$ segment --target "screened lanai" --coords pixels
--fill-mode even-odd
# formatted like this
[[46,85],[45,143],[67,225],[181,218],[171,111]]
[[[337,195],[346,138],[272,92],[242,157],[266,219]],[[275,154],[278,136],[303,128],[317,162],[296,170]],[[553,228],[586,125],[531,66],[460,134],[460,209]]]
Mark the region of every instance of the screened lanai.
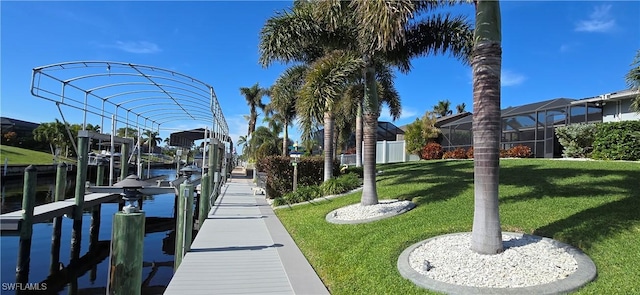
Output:
[[[508,149],[517,145],[524,145],[530,147],[534,156],[540,158],[549,158],[561,156],[562,150],[555,133],[556,127],[577,123],[596,122],[602,122],[602,112],[601,108],[592,103],[587,102],[581,103],[577,100],[565,98],[559,98],[515,107],[509,107],[501,111],[501,122],[502,132],[500,149]],[[442,145],[447,150],[462,148],[467,149],[473,145],[472,126],[473,116],[469,116],[440,126],[443,137]]]

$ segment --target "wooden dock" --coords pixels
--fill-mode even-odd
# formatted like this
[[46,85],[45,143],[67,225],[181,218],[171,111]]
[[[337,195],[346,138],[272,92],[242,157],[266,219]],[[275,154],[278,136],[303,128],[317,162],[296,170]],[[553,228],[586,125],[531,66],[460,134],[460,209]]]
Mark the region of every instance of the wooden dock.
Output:
[[249,178],[239,177],[235,172],[232,178],[223,188],[221,194],[192,244],[191,249],[185,256],[164,293],[168,295],[175,294],[330,294],[265,200],[263,195],[254,196],[252,190],[253,184]]
[[[75,200],[72,198],[60,201],[49,203],[34,207],[33,224],[47,222],[55,217],[66,215],[70,216],[73,212],[75,204]],[[22,210],[18,210],[0,215],[0,228],[2,232],[11,232],[18,231],[21,218],[22,218]],[[85,195],[84,201],[84,208],[90,208],[101,203],[113,201],[121,197],[120,194],[106,193],[92,193]]]

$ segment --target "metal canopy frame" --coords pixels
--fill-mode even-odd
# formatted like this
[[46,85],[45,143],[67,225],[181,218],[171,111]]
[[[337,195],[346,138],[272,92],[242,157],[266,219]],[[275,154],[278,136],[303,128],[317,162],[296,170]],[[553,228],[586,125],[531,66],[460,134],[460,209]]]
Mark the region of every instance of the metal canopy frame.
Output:
[[88,120],[99,119],[99,125],[103,133],[108,130],[105,126],[105,119],[110,120],[113,134],[119,128],[145,129],[158,132],[162,130],[183,130],[185,121],[190,121],[203,126],[210,130],[211,137],[227,143],[229,136],[229,129],[213,87],[195,78],[169,70],[151,66],[109,61],[72,61],[42,66],[34,68],[32,73],[31,90],[32,95],[55,103],[62,115],[61,106],[67,107],[81,111],[83,116],[82,121],[83,131],[87,127]]

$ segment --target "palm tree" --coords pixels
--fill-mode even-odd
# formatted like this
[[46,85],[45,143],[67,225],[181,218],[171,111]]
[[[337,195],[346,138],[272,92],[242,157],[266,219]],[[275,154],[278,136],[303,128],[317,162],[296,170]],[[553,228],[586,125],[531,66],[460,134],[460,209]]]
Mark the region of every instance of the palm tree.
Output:
[[450,106],[451,104],[449,100],[440,100],[437,105],[433,106],[433,110],[435,114],[439,117],[444,117],[452,114],[452,110],[450,110]]
[[56,155],[55,150],[64,146],[65,140],[64,126],[56,118],[55,122],[47,123],[41,123],[38,127],[33,130],[34,140],[42,142],[48,143],[50,148],[51,153],[54,157]]
[[[640,90],[640,50],[638,50],[634,59],[631,65],[632,67],[625,77],[627,84],[631,90]],[[631,105],[631,109],[639,113],[640,113],[640,94],[638,94],[633,100]]]
[[247,160],[249,159],[248,156],[248,143],[247,136],[239,136],[239,138],[237,144],[241,146],[242,146],[242,154],[246,156],[247,156]]
[[159,136],[159,133],[151,130],[146,129],[148,130],[144,130],[143,134],[144,138],[144,143],[148,145],[149,151],[147,152],[152,153],[153,153],[153,148],[162,142],[163,139]]
[[492,0],[476,0],[476,27],[474,37],[474,43],[472,64],[473,72],[473,135],[474,161],[474,216],[471,241],[471,247],[472,251],[483,254],[496,254],[502,252],[503,246],[498,204],[499,189],[499,147],[501,130],[500,125],[500,102],[501,96],[500,89],[501,57],[501,19],[499,2]]
[[377,121],[379,114],[378,94],[376,84],[376,61],[383,60],[405,72],[410,69],[410,58],[424,55],[448,52],[455,56],[465,58],[468,53],[468,46],[471,40],[469,26],[463,18],[453,18],[438,16],[427,16],[412,24],[410,20],[419,12],[432,10],[445,2],[383,1],[359,0],[347,2],[333,0],[320,2],[320,18],[328,18],[334,29],[345,25],[351,27],[350,22],[356,21],[355,29],[357,36],[356,49],[364,61],[364,76],[363,125],[364,157],[362,205],[373,205],[378,203],[375,179],[376,170],[375,166]]
[[456,105],[457,114],[460,114],[465,112],[466,105],[465,103],[461,103],[461,104]]
[[283,157],[288,155],[288,128],[296,117],[297,116],[296,107],[296,101],[300,98],[298,94],[304,82],[307,67],[303,65],[296,65],[285,70],[276,81],[270,90],[271,101],[267,106],[267,113],[272,114],[272,113],[277,114],[274,118],[280,120],[284,127],[282,153]]
[[279,140],[277,134],[274,134],[273,130],[271,130],[267,127],[263,126],[259,126],[254,132],[250,140],[250,145],[254,150],[253,155],[255,156],[255,160],[258,161],[264,157],[273,155],[277,155],[279,151]]
[[301,99],[297,109],[302,118],[303,134],[303,138],[310,138],[309,130],[312,124],[319,122],[324,122],[324,182],[332,178],[333,164],[333,135],[335,119],[334,114],[334,108],[343,95],[348,86],[356,81],[359,76],[362,65],[362,61],[348,52],[336,50],[310,65],[310,69],[307,74],[305,83],[301,91]]
[[247,135],[250,136],[255,130],[257,121],[257,117],[260,115],[257,112],[257,107],[264,110],[265,106],[262,102],[262,97],[266,95],[266,90],[260,87],[258,82],[250,87],[241,87],[240,92],[245,98],[250,109],[249,122],[248,130]]

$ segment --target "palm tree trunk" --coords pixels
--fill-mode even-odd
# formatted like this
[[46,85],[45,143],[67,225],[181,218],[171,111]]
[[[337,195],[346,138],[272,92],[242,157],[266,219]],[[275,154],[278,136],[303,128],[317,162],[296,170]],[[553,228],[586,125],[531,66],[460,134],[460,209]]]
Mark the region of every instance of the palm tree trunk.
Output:
[[365,206],[378,204],[378,199],[376,185],[376,155],[377,133],[377,122],[379,114],[377,91],[377,87],[375,77],[375,71],[370,59],[365,57],[366,64],[365,85],[365,89],[363,105],[363,116],[364,124],[363,128],[364,150],[363,186],[361,201],[361,205]]
[[332,140],[333,138],[334,120],[333,114],[330,112],[325,112],[324,115],[324,168],[324,182],[328,181],[332,177],[333,165],[333,145]]
[[361,167],[362,165],[362,152],[363,128],[362,115],[363,117],[362,110],[362,101],[358,101],[357,105],[356,126],[355,138],[356,160],[356,167]]
[[289,124],[288,120],[285,119],[284,122],[284,132],[283,137],[282,152],[283,156],[287,156],[288,154],[288,124]]
[[500,16],[499,3],[495,1],[489,1],[477,0],[476,5],[476,19],[475,42],[472,64],[473,70],[473,114],[474,168],[474,216],[471,243],[471,250],[481,254],[496,254],[502,252],[503,248],[498,203],[499,189],[499,146],[501,129],[500,122],[500,99],[501,47]]

